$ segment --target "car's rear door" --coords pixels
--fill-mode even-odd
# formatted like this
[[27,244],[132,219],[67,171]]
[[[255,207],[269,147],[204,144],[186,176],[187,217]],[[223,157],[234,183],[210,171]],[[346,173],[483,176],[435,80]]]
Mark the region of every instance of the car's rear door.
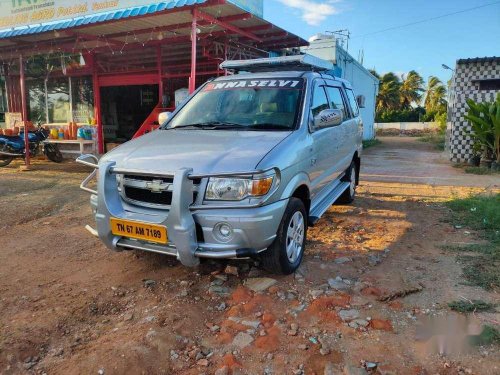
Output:
[[359,146],[362,144],[363,136],[363,123],[360,112],[356,97],[352,89],[346,86],[345,91],[348,102],[350,106],[351,113],[354,120],[355,127],[351,129],[350,128],[352,140],[351,149],[351,156],[357,151]]
[[343,93],[341,83],[332,81],[327,81],[326,91],[328,95],[330,106],[333,109],[338,109],[342,111],[343,115],[343,123],[335,128],[335,137],[332,141],[331,147],[335,150],[332,156],[331,164],[335,166],[335,174],[329,177],[332,178],[336,178],[348,168],[352,159],[352,154],[350,157],[350,143],[352,143],[352,130],[355,125],[352,118],[346,99]]
[[314,83],[312,94],[310,110],[310,130],[313,141],[314,155],[311,160],[310,177],[312,185],[312,195],[314,196],[318,193],[330,182],[336,178],[339,168],[335,159],[336,147],[335,143],[339,136],[339,126],[324,127],[317,129],[314,128],[314,118],[322,111],[326,109],[330,109],[330,103],[326,91],[326,86],[324,80],[317,79]]

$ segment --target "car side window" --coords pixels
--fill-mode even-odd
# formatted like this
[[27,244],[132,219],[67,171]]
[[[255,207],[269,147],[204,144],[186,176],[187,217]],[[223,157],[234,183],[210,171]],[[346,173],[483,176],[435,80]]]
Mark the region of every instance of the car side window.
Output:
[[344,120],[349,119],[349,112],[343,98],[340,88],[328,86],[326,89],[327,89],[329,99],[330,103],[330,107],[333,109],[339,109],[342,111]]
[[346,92],[353,115],[354,113],[354,117],[360,116],[359,115],[359,109],[353,90],[349,89],[346,89]]
[[328,100],[323,86],[317,85],[315,85],[311,105],[311,109],[313,117],[315,117],[322,111],[329,108]]

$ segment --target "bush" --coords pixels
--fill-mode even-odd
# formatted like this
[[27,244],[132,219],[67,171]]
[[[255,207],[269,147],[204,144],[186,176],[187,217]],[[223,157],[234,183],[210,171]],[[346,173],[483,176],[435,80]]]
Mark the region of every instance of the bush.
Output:
[[425,115],[425,109],[421,107],[416,108],[399,110],[386,110],[379,112],[377,112],[376,117],[376,122],[382,122],[386,123],[397,122],[417,122],[421,121],[421,117]]
[[434,121],[438,123],[439,128],[440,132],[444,134],[446,132],[447,124],[447,114],[446,112],[444,113],[436,114],[434,118]]

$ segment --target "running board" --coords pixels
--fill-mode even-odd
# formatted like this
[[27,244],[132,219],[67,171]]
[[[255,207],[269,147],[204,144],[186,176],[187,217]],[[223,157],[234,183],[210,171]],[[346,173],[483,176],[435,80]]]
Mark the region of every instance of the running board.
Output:
[[323,200],[311,210],[309,217],[309,225],[313,225],[317,223],[317,222],[321,217],[335,202],[344,192],[345,190],[349,188],[350,184],[349,182],[345,182],[341,181],[331,192],[329,192]]

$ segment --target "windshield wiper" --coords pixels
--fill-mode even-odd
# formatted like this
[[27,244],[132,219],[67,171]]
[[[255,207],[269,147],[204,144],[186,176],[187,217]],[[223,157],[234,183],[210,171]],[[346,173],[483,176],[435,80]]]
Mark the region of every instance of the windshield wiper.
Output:
[[194,128],[206,130],[232,129],[237,128],[241,128],[245,126],[243,125],[228,122],[212,121],[213,122],[198,123],[194,124],[184,125],[177,126],[171,129],[179,129]]

